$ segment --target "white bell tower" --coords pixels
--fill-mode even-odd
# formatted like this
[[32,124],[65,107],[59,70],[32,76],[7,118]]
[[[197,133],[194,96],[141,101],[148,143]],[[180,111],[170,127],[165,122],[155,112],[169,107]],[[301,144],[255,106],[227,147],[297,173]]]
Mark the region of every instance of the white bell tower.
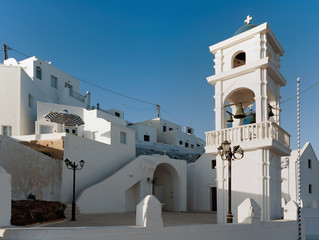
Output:
[[[282,218],[281,199],[281,174],[280,157],[290,154],[290,135],[280,127],[280,87],[285,86],[286,81],[280,72],[280,58],[285,52],[266,22],[258,26],[250,23],[251,19],[249,15],[245,21],[247,24],[238,29],[232,37],[210,47],[210,51],[215,55],[215,75],[208,77],[206,81],[215,87],[215,131],[206,133],[206,152],[216,155],[218,148],[225,139],[230,142],[232,146],[239,145],[245,151],[243,159],[232,162],[232,212],[236,223],[238,205],[247,198],[253,198],[261,207],[261,220],[265,221]],[[218,193],[217,206],[218,211],[217,216],[219,223],[226,223],[227,204],[228,200],[227,177],[227,161],[223,161],[220,156],[217,156],[217,179]],[[245,111],[246,118],[243,114],[242,109],[251,108]]]

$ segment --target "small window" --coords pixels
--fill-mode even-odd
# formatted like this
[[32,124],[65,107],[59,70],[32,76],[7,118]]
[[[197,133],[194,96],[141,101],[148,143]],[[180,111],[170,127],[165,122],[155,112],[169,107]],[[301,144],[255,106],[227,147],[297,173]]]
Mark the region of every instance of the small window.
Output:
[[179,141],[179,144],[182,145],[183,145],[183,141]]
[[66,128],[65,131],[66,133],[70,133],[70,130]]
[[150,136],[148,135],[144,135],[144,141],[149,142],[150,140]]
[[312,194],[312,184],[309,184],[309,194]]
[[70,84],[66,82],[65,83],[65,88],[69,88],[69,95],[72,96],[73,96],[73,86]]
[[187,131],[188,134],[192,134],[192,129],[188,128]]
[[172,131],[173,129],[174,128],[169,128],[169,131]]
[[188,148],[189,146],[189,145],[186,141],[185,143],[185,147]]
[[216,160],[212,160],[212,169],[215,169],[216,165]]
[[6,136],[12,136],[12,127],[10,126],[2,126],[2,134]]
[[312,167],[312,163],[311,159],[308,159],[308,168],[311,169]]
[[32,110],[33,108],[33,97],[30,93],[28,96],[28,105]]
[[42,79],[42,70],[38,65],[36,68],[36,78],[40,79],[41,81]]
[[126,144],[126,133],[124,132],[120,132],[120,143],[122,144]]
[[191,144],[191,148],[194,148],[194,146],[195,145]]
[[58,88],[58,78],[52,75],[51,76],[51,87],[52,87],[56,89]]
[[242,52],[238,54],[234,57],[233,64],[233,68],[235,68],[246,64],[246,56],[245,52]]
[[200,144],[197,144],[197,147],[200,147]]
[[120,117],[120,113],[119,112],[115,112],[115,116],[118,117]]
[[166,126],[163,126],[163,132],[166,132],[167,128]]

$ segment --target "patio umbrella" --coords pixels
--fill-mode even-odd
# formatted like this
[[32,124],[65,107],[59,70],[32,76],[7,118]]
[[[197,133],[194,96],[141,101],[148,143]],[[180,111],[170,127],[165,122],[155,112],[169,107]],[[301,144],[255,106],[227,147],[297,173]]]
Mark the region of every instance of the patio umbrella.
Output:
[[63,124],[66,126],[79,126],[84,124],[84,123],[80,116],[77,116],[79,115],[69,113],[68,111],[64,109],[60,112],[52,112],[52,111],[46,115],[45,116],[45,117],[48,121],[56,123]]

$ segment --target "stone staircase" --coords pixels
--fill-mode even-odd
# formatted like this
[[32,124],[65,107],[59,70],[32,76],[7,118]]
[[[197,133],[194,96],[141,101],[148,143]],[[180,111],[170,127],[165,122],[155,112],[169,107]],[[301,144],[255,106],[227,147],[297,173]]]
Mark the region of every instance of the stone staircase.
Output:
[[[67,219],[71,219],[72,215],[72,203],[63,203],[67,206],[66,207],[64,211],[64,214]],[[76,204],[75,211],[75,217],[81,215],[80,211],[77,205]]]

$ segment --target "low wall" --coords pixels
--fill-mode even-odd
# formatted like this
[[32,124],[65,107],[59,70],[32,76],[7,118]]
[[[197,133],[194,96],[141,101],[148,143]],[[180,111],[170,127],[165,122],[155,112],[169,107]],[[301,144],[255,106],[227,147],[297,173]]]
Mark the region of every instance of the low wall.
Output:
[[50,228],[46,227],[30,228],[18,228],[0,229],[0,238],[6,240],[12,239],[17,240],[21,239],[26,240],[44,240],[42,239],[51,240],[62,239],[69,240],[73,239],[80,240],[92,239],[92,235],[95,240],[142,240],[140,239],[155,240],[161,239],[170,240],[179,240],[208,239],[213,240],[228,239],[245,240],[250,239],[267,240],[271,239],[278,240],[286,240],[297,239],[298,233],[297,221],[286,221],[274,221],[265,223],[245,224],[226,224],[222,225],[216,224],[198,225],[176,226],[152,228],[148,228],[136,226],[119,226],[97,227],[66,228]]
[[0,165],[11,175],[12,193],[12,200],[19,200],[26,199],[31,192],[37,199],[41,200],[56,201],[60,201],[61,191],[61,183],[62,161],[52,158],[21,144],[6,136],[0,135]]
[[11,177],[0,165],[0,226],[8,226],[10,225],[11,213]]
[[309,235],[319,234],[319,227],[318,229],[319,223],[319,208],[303,208],[301,209],[302,213],[302,218],[303,218],[305,222],[306,234]]

